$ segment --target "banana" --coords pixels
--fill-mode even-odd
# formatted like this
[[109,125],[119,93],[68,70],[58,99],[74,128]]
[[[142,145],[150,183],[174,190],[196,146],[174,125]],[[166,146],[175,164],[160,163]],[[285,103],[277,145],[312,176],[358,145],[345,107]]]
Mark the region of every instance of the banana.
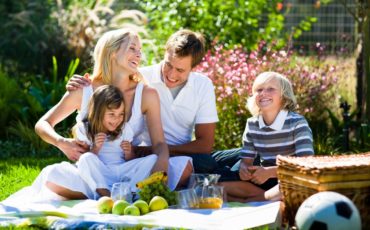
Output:
[[136,187],[140,189],[144,187],[146,185],[151,184],[158,181],[163,181],[163,179],[167,179],[167,173],[163,171],[158,171],[160,172],[155,172],[145,179],[141,181],[136,184]]

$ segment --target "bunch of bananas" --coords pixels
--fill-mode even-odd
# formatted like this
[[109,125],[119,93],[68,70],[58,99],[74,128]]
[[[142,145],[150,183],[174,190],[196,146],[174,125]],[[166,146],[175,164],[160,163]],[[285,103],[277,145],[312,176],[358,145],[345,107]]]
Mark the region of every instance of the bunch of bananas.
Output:
[[141,181],[136,184],[137,188],[139,188],[139,192],[138,193],[141,199],[147,202],[148,202],[155,196],[161,196],[166,199],[169,205],[174,205],[177,203],[176,200],[176,192],[169,189],[167,185],[167,174],[164,172],[155,172],[147,178]]
[[167,178],[168,180],[167,173],[163,171],[159,171],[151,174],[150,176],[143,180],[137,183],[136,186],[138,189],[142,189],[144,186],[155,183],[156,182],[162,182],[167,183]]

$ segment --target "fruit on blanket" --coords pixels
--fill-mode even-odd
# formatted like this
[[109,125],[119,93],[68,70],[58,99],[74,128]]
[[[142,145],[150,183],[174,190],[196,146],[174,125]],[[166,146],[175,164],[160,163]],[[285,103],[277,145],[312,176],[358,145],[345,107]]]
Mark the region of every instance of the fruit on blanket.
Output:
[[163,171],[158,171],[160,172],[155,172],[150,175],[150,176],[145,179],[141,181],[136,184],[136,187],[140,189],[142,188],[146,185],[154,183],[160,181],[167,181],[167,173]]
[[168,204],[166,200],[166,199],[162,198],[164,197],[158,196],[154,196],[151,200],[149,204],[149,207],[150,211],[156,211],[168,208]]
[[148,184],[141,188],[138,193],[141,199],[149,203],[151,199],[155,196],[161,196],[166,199],[169,205],[174,205],[177,203],[176,198],[177,192],[175,191],[171,191],[168,187],[165,182],[161,181],[157,181],[157,182],[150,184]]
[[111,197],[104,196],[100,198],[97,203],[97,207],[100,214],[104,214],[111,213],[112,211],[113,206],[114,202]]
[[144,215],[148,213],[149,211],[149,207],[148,203],[143,200],[140,200],[140,199],[136,201],[132,204],[135,206],[139,208],[141,216],[142,215]]
[[139,216],[140,216],[140,212],[139,208],[134,205],[130,205],[126,207],[124,211],[124,215]]
[[116,201],[115,201],[112,209],[112,213],[118,215],[124,215],[124,211],[126,207],[130,205],[130,203],[124,200],[118,200]]

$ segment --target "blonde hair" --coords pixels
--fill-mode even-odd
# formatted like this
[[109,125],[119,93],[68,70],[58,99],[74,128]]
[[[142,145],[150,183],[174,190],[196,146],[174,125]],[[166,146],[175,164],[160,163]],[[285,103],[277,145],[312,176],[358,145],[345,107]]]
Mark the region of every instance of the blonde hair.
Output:
[[259,114],[260,110],[261,109],[257,106],[256,99],[256,89],[260,86],[272,80],[272,79],[276,79],[279,84],[280,93],[282,98],[282,108],[280,109],[285,109],[289,111],[293,111],[295,110],[297,105],[291,82],[284,76],[283,75],[276,72],[264,72],[260,74],[259,74],[255,80],[253,84],[252,91],[252,96],[248,98],[247,103],[247,107],[253,116],[257,116]]
[[[131,43],[135,39],[140,39],[138,34],[128,29],[118,29],[116,30],[108,31],[99,39],[95,47],[93,55],[94,65],[92,80],[100,80],[104,84],[112,84],[112,55],[119,50],[122,44],[124,45],[125,52],[127,51]],[[138,73],[130,76],[130,79],[138,82],[142,80],[142,76]]]

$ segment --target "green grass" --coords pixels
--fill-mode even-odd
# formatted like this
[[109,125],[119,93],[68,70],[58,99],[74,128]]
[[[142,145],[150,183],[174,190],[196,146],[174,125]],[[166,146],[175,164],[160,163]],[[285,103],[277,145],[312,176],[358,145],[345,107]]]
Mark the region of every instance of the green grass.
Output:
[[39,159],[37,158],[25,157],[5,159],[0,159],[0,201],[4,199],[13,193],[26,186],[31,185],[34,180],[43,168],[48,165],[66,160],[67,159],[62,157],[59,156],[55,157],[51,157]]

